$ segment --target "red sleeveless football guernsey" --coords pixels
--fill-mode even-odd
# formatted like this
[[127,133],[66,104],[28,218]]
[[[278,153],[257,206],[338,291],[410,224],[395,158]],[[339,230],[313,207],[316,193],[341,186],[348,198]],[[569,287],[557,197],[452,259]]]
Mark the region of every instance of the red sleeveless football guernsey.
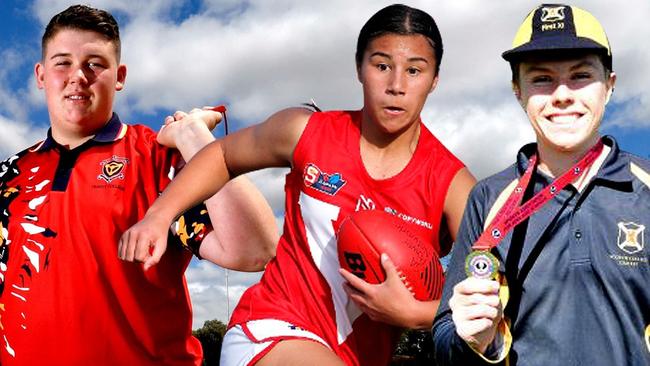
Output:
[[313,113],[295,149],[292,169],[286,177],[286,212],[283,234],[278,245],[276,258],[269,263],[260,283],[246,290],[232,316],[230,326],[264,318],[284,320],[319,336],[349,365],[387,365],[400,334],[400,329],[386,324],[372,321],[349,300],[343,289],[343,279],[338,272],[339,267],[335,234],[343,218],[358,210],[379,209],[392,213],[411,224],[411,229],[440,251],[438,236],[445,197],[450,181],[464,165],[440,143],[420,121],[421,131],[416,151],[403,171],[389,179],[377,180],[370,177],[363,165],[359,152],[361,112],[336,112]]

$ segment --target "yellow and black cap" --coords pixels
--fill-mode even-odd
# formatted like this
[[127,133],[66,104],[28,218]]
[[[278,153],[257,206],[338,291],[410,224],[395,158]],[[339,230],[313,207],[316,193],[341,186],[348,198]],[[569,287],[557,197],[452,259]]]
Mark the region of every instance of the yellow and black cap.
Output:
[[530,12],[518,30],[513,41],[511,49],[503,53],[502,57],[509,62],[516,62],[525,56],[552,51],[560,52],[565,51],[592,51],[603,56],[603,61],[608,69],[612,70],[612,58],[611,49],[605,31],[597,19],[590,13],[577,7],[559,4],[543,4]]

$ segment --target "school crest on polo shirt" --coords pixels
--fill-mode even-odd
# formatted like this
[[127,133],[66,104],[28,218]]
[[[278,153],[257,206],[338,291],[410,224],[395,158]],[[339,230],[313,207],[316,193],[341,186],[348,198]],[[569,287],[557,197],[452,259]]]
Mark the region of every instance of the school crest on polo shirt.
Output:
[[619,266],[640,269],[647,269],[650,264],[649,259],[645,253],[645,225],[636,223],[631,221],[619,221],[617,225],[618,232],[615,252],[610,254],[609,257],[616,262]]
[[103,160],[100,164],[101,171],[97,178],[99,180],[103,180],[109,183],[116,179],[124,180],[124,169],[129,162],[127,158],[120,157],[113,155],[111,158]]
[[617,226],[619,230],[617,244],[621,250],[628,254],[634,254],[640,252],[644,249],[644,234],[645,226],[637,224],[633,222],[619,222]]

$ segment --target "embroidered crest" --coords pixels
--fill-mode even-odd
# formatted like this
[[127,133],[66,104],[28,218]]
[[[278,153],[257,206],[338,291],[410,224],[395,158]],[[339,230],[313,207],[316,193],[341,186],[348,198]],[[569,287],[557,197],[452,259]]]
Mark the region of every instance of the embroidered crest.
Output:
[[630,222],[619,222],[618,225],[619,230],[617,246],[623,251],[629,254],[634,254],[644,250],[644,232],[645,226]]
[[106,181],[108,183],[116,179],[124,179],[124,167],[128,164],[129,160],[128,159],[119,157],[114,155],[110,158],[100,162],[101,170],[101,174],[98,175],[97,179]]
[[556,7],[546,7],[542,8],[542,12],[541,19],[542,22],[552,22],[561,21],[565,19],[565,12],[564,14],[565,6],[558,6]]

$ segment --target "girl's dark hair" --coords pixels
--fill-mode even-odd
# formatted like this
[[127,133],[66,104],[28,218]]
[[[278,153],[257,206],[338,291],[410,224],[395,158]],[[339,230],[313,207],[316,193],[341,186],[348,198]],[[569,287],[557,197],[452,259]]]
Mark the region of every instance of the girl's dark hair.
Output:
[[92,31],[99,33],[116,46],[116,54],[118,62],[120,58],[121,46],[119,31],[119,27],[116,20],[109,12],[99,9],[92,8],[84,5],[73,5],[53,17],[47,25],[42,38],[42,47],[43,59],[45,55],[47,43],[60,31],[66,29]]
[[425,36],[433,47],[436,64],[435,74],[438,74],[443,53],[443,46],[441,36],[438,28],[433,18],[424,11],[401,4],[394,4],[381,9],[370,18],[361,29],[357,42],[356,55],[355,55],[357,67],[360,67],[364,53],[369,43],[376,38],[386,34],[411,35],[419,34]]

